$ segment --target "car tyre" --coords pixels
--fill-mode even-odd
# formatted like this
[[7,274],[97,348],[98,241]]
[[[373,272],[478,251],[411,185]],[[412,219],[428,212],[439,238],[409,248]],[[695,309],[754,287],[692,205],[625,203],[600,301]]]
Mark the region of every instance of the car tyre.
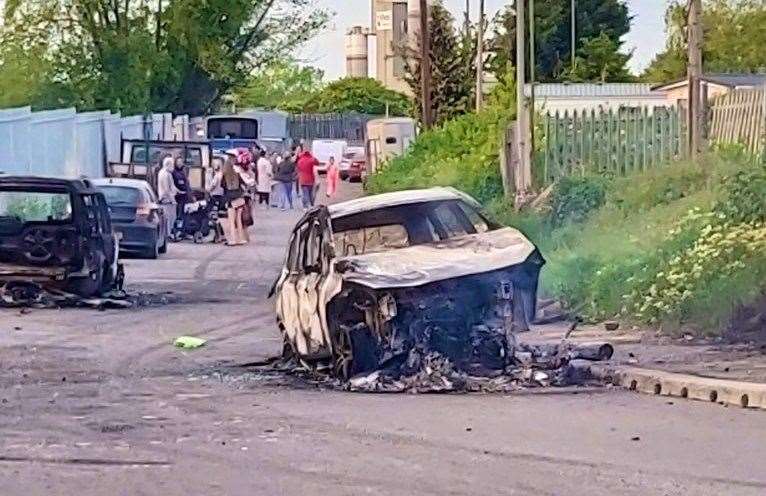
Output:
[[167,253],[168,245],[168,241],[167,236],[161,233],[158,233],[158,236],[162,236],[162,245],[159,247],[158,252],[159,254],[163,254]]
[[159,249],[157,236],[155,234],[150,241],[150,244],[146,248],[142,254],[143,258],[152,259],[158,259],[160,251]]

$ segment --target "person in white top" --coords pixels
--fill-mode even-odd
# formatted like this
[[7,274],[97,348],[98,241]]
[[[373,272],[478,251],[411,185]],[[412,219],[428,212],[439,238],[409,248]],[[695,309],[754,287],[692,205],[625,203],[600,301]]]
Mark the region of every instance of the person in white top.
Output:
[[174,168],[174,160],[172,156],[167,156],[162,160],[162,165],[158,173],[157,182],[157,191],[160,204],[164,213],[166,237],[171,237],[176,218],[176,195],[180,194],[174,183],[172,172]]
[[257,178],[256,191],[258,194],[258,205],[264,204],[267,209],[270,205],[270,195],[273,176],[273,168],[270,160],[266,156],[266,152],[262,149],[259,153],[259,157],[257,163]]

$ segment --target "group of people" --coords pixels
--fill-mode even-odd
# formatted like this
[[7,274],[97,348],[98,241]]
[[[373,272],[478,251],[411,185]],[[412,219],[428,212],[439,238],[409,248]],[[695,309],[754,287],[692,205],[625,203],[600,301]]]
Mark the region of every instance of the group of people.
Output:
[[[265,204],[267,208],[273,206],[284,210],[295,208],[294,198],[300,198],[303,209],[307,209],[316,205],[316,196],[320,183],[318,167],[321,163],[307,150],[301,145],[297,145],[283,155],[273,154],[270,160],[263,153],[257,163],[257,192],[259,196],[259,204]],[[326,196],[333,197],[337,191],[340,178],[340,173],[334,157],[330,157],[328,162],[326,178]]]
[[[205,186],[213,206],[219,213],[220,232],[227,245],[243,245],[250,241],[248,229],[253,223],[253,204],[262,205],[266,208],[295,209],[298,197],[304,210],[314,206],[320,183],[318,167],[320,163],[309,151],[299,144],[283,155],[275,153],[269,156],[265,150],[240,148],[229,150],[223,155],[215,156],[207,173]],[[177,219],[183,214],[184,205],[192,198],[183,157],[166,156],[158,173],[157,186],[159,201],[165,214],[167,235],[171,237]],[[340,174],[335,159],[331,157],[327,165],[326,194],[330,198],[337,192]]]

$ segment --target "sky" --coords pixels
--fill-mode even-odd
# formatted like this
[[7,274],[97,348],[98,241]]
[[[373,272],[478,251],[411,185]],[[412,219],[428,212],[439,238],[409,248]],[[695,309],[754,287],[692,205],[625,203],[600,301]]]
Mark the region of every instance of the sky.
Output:
[[[344,35],[349,27],[356,25],[369,27],[370,19],[370,0],[315,0],[315,4],[335,13],[327,29],[304,46],[300,53],[300,58],[306,63],[320,68],[325,71],[326,79],[330,80],[345,76]],[[664,46],[664,13],[669,0],[627,0],[630,12],[634,16],[631,31],[625,38],[624,50],[635,50],[629,67],[637,73],[647,66],[651,60]],[[446,7],[457,17],[462,18],[466,0],[443,0]],[[510,0],[485,0],[487,13],[490,17]],[[470,0],[474,16],[478,8],[478,0]]]

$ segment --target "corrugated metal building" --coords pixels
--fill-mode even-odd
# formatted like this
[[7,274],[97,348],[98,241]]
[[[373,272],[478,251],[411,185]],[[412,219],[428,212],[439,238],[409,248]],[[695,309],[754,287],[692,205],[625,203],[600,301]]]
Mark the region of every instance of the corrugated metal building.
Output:
[[[559,112],[583,110],[618,110],[628,108],[648,108],[650,112],[656,107],[670,107],[674,102],[669,102],[665,91],[655,91],[652,84],[646,83],[536,83],[534,92],[535,107],[538,111],[554,113]],[[525,88],[525,93],[529,98],[532,94],[532,86],[528,83]]]

